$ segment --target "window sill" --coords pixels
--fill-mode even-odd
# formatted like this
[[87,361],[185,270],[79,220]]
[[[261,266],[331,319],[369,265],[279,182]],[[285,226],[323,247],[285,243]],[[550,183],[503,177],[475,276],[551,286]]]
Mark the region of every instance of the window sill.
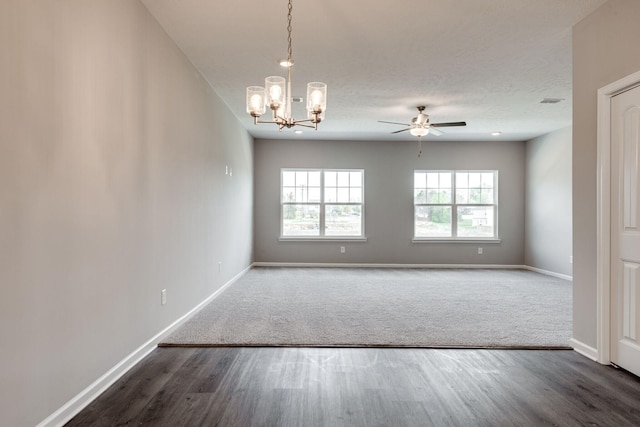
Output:
[[351,237],[347,236],[333,236],[329,237],[321,236],[316,237],[314,236],[280,236],[279,239],[280,242],[367,242],[367,237],[355,236]]
[[411,243],[487,243],[492,244],[497,243],[501,243],[501,239],[497,238],[413,238]]

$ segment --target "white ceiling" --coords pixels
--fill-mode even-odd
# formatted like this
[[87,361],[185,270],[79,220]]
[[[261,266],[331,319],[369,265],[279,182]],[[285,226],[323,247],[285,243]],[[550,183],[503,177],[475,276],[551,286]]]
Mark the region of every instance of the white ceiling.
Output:
[[[305,96],[307,81],[322,81],[328,84],[328,102],[326,118],[317,131],[305,129],[303,135],[295,135],[292,128],[279,132],[273,124],[253,125],[252,119],[245,111],[245,87],[264,84],[265,76],[285,74],[276,61],[287,54],[287,0],[141,0],[254,137],[261,138],[341,139],[358,140],[414,140],[408,132],[390,135],[401,126],[377,123],[381,120],[408,123],[416,114],[416,105],[426,105],[432,122],[467,121],[467,127],[443,128],[446,134],[438,137],[430,135],[426,139],[472,141],[494,140],[526,140],[571,125],[572,94],[571,27],[607,0],[397,0],[393,1],[333,0],[293,0],[293,96]],[[302,118],[306,115],[303,104],[294,104],[294,117]],[[563,103],[541,104],[542,98],[563,98]],[[501,137],[490,136],[491,131],[502,131]]]

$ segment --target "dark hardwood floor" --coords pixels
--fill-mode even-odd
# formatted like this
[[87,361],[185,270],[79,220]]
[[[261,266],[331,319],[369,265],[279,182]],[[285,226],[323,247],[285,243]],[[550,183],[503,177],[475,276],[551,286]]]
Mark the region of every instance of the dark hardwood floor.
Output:
[[110,426],[133,425],[156,426],[561,426],[640,426],[640,379],[624,371],[595,363],[570,350],[499,350],[340,348],[158,348],[67,424],[67,426]]

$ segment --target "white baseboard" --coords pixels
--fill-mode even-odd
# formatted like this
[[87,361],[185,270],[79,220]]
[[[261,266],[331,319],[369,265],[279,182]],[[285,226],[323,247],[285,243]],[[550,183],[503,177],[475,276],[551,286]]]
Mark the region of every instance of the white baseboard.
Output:
[[528,266],[523,266],[525,269],[539,273],[559,278],[570,281],[573,281],[573,277],[568,275],[557,273],[550,271],[534,267]]
[[594,361],[598,362],[598,353],[597,349],[583,343],[573,338],[570,339],[570,344],[576,352]]
[[235,276],[187,313],[139,347],[85,389],[40,423],[35,427],[61,427],[69,421],[82,410],[156,348],[158,343],[180,326],[220,294],[249,270],[251,265]]
[[444,269],[448,268],[453,269],[523,269],[567,280],[572,281],[574,277],[567,275],[558,273],[525,265],[478,264],[410,264],[388,263],[324,263],[302,262],[253,262],[252,267],[304,267],[311,268],[315,267],[322,268],[422,268],[426,269],[433,268]]
[[253,262],[252,267],[298,267],[345,268],[422,268],[426,269],[433,268],[446,269],[444,268],[457,269],[523,269],[527,267],[520,265],[501,265],[479,264],[408,264],[374,263],[313,263],[291,262]]

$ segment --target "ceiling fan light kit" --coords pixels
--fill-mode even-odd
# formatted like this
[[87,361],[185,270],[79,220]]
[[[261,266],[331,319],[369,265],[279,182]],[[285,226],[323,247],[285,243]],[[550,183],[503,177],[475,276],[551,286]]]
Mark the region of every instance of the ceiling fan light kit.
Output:
[[427,135],[429,133],[429,129],[427,128],[421,127],[411,128],[410,131],[411,135],[415,136],[420,137]]
[[[292,52],[292,1],[288,1],[288,24],[287,28],[288,38],[288,58],[280,61],[280,65],[287,68],[287,79],[280,76],[270,76],[265,79],[265,86],[249,86],[246,90],[246,111],[254,118],[254,124],[263,123],[275,123],[281,132],[283,128],[290,128],[296,126],[310,127],[317,131],[317,126],[325,117],[327,98],[327,84],[320,82],[308,82],[306,100],[307,118],[300,120],[293,118],[291,110],[293,100],[291,89],[291,70],[293,65]],[[258,120],[266,111],[267,106],[272,112],[272,120],[266,121]]]

